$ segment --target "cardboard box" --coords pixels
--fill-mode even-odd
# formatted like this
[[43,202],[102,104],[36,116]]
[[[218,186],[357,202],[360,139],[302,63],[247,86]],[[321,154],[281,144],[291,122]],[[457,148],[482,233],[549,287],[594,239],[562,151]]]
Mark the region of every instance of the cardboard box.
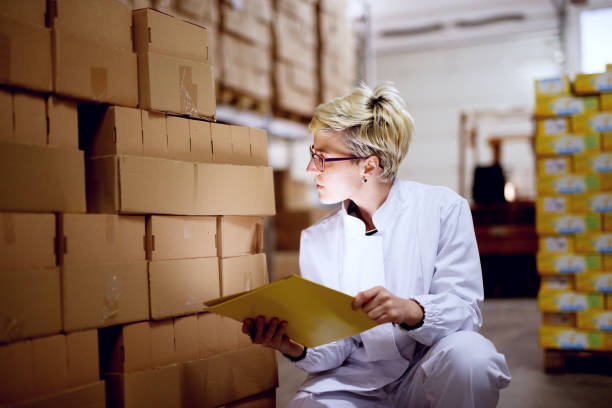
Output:
[[101,360],[101,372],[105,374],[128,372],[147,370],[152,368],[152,336],[150,322],[144,322],[108,327],[100,330]]
[[105,381],[96,381],[96,382],[82,386],[65,390],[46,396],[21,401],[11,406],[17,408],[34,408],[57,407],[75,407],[102,408],[106,408],[105,389]]
[[605,71],[607,72],[592,74],[577,74],[574,81],[574,92],[577,94],[595,94],[595,93],[612,91],[612,71]]
[[572,172],[572,159],[568,157],[556,157],[552,158],[541,158],[537,160],[537,167],[538,175],[561,175],[568,174]]
[[227,296],[251,290],[262,286],[269,283],[266,259],[265,254],[260,254],[250,255],[220,259],[220,278],[221,296]]
[[589,273],[587,274],[580,274],[575,276],[575,290],[582,292],[612,292],[612,273]]
[[149,262],[150,310],[152,320],[201,312],[205,310],[203,302],[214,299],[219,297],[219,263],[217,258],[197,258],[199,259],[155,261]]
[[181,387],[179,366],[175,364],[149,370],[120,374],[110,374],[106,375],[108,406],[128,408],[150,407],[169,408],[174,407],[179,408],[182,406],[181,401]]
[[98,350],[98,330],[89,330],[74,333],[70,333],[65,336],[66,345],[67,367],[67,386],[74,387],[95,382],[99,379],[100,368]]
[[47,145],[47,140],[46,106],[44,97],[38,95],[19,92],[13,93],[14,123],[14,142],[38,145]]
[[557,96],[570,95],[571,93],[570,83],[569,79],[567,75],[561,76],[548,78],[536,79],[534,84],[535,92],[536,99],[543,97]]
[[268,166],[268,152],[267,137],[267,133],[264,129],[249,128],[250,134],[251,156],[251,164],[258,166]]
[[575,156],[573,160],[574,164],[574,171],[577,173],[607,173],[612,172],[612,153],[601,152],[599,153],[593,153]]
[[[579,234],[594,231],[600,231],[602,228],[601,216],[598,214],[585,215],[565,214],[545,214],[543,215],[539,214],[536,218],[536,230],[538,234],[551,235]],[[577,247],[579,246],[577,242]]]
[[84,265],[102,263],[120,263],[145,260],[145,218],[141,216],[123,216],[100,214],[58,214],[58,234],[60,238],[58,260],[60,265]]
[[545,97],[537,98],[536,101],[535,113],[536,117],[551,117],[568,116],[582,114],[589,112],[595,112],[599,110],[599,102],[598,97],[583,97],[561,96],[554,96],[550,97]]
[[168,320],[158,321],[151,321],[149,322],[151,334],[151,363],[152,367],[159,367],[174,363],[176,361],[175,352],[175,342],[173,321],[169,318]]
[[543,176],[538,178],[537,183],[538,194],[579,194],[601,190],[608,190],[612,185],[612,177],[607,174],[569,174],[558,176]]
[[208,23],[207,28],[211,25],[217,25],[219,21],[219,13],[217,1],[185,0],[169,0],[156,4],[156,9],[173,16],[189,21],[196,22],[204,21]]
[[[129,49],[119,49],[89,41],[82,38],[70,36],[59,30],[54,30],[53,34],[54,48],[54,84],[53,89],[56,94],[72,97],[78,99],[131,107],[136,107],[138,102],[138,87],[136,54]],[[106,28],[104,32],[110,31]]]
[[612,112],[597,112],[588,114],[573,116],[571,119],[572,132],[577,133],[595,133],[612,132]]
[[31,337],[59,333],[62,327],[61,311],[60,273],[58,268],[52,267],[32,267],[24,268],[0,269],[0,320],[4,326],[0,334],[0,343],[18,340]]
[[[574,281],[579,277],[585,276],[587,274],[579,274],[575,275],[545,275],[541,276],[540,290],[561,290],[570,291],[575,289]],[[581,291],[577,287],[576,290]]]
[[167,115],[166,120],[166,131],[168,142],[168,157],[175,160],[184,160],[188,161],[192,160],[189,121],[187,118]]
[[603,261],[600,255],[561,254],[554,254],[538,252],[536,259],[538,273],[543,274],[577,274],[602,270]]
[[32,341],[27,341],[11,343],[6,345],[0,345],[0,376],[3,380],[0,383],[0,403],[9,403],[21,400],[30,397],[34,394],[34,388],[32,368],[34,364],[33,360],[32,345]]
[[115,48],[132,51],[132,13],[131,8],[116,0],[93,0],[86,2],[78,0],[49,0],[48,11],[52,18],[52,27],[69,35],[87,40],[111,48]]
[[0,143],[0,210],[5,211],[50,212],[54,211],[65,212],[85,212],[85,185],[83,152],[45,147],[6,143]]
[[604,311],[588,310],[586,311],[577,312],[576,316],[577,318],[577,327],[580,329],[592,330],[607,331],[612,331],[612,311]]
[[[546,312],[542,314],[542,324],[546,326],[574,327],[576,327],[576,317],[577,313],[565,313]],[[583,312],[578,312],[579,313]]]
[[558,136],[536,137],[536,155],[575,155],[584,153],[597,152],[601,150],[600,138],[599,134],[588,134],[584,135],[568,135]]
[[254,165],[268,165],[267,148],[267,135],[265,130],[255,129],[239,126],[235,126],[213,123],[211,125],[212,148],[213,152],[212,161],[216,163],[223,164]]
[[33,365],[32,369],[33,377],[33,395],[42,395],[55,392],[61,390],[67,383],[68,376],[67,369],[67,357],[66,340],[65,336],[60,334],[52,336],[32,339],[32,359]]
[[[536,199],[536,215],[545,214],[558,214],[569,213],[573,212],[571,205],[571,200],[574,196],[539,195]],[[578,211],[575,213],[591,213],[591,211],[585,211]]]
[[52,267],[56,265],[54,241],[55,237],[55,215],[49,214],[5,213],[0,213],[0,218],[2,222],[1,228],[3,240],[0,249],[0,268]]
[[274,281],[288,277],[292,275],[300,275],[299,258],[299,251],[274,251],[272,261],[271,281]]
[[148,319],[149,313],[149,302],[147,268],[146,260],[140,262],[99,264],[85,265],[67,265],[62,267],[62,294],[63,316],[63,330],[67,332],[90,328],[98,328]]
[[168,157],[168,144],[166,130],[166,119],[165,114],[154,112],[150,112],[145,110],[141,110],[142,139],[143,145],[143,155],[153,157]]
[[47,144],[54,147],[77,150],[79,148],[77,104],[73,101],[53,96],[48,96],[46,103],[48,127],[47,140]]
[[226,408],[276,408],[276,389],[271,389],[271,390],[237,401],[229,403],[224,406]]
[[141,111],[137,109],[117,106],[109,106],[102,117],[98,122],[97,126],[93,125],[92,134],[87,134],[83,137],[89,139],[89,147],[87,153],[87,157],[93,157],[117,154],[122,154],[143,155],[143,131],[141,121]]
[[538,305],[540,310],[546,312],[573,312],[587,310],[603,310],[604,306],[604,302],[603,295],[596,293],[581,293],[570,291],[562,291],[556,290],[554,291],[540,290],[538,294]]
[[612,233],[602,233],[592,232],[585,234],[578,234],[575,238],[575,244],[576,252],[583,253],[612,253]]
[[198,320],[197,315],[192,315],[174,319],[174,331],[175,353],[176,362],[186,362],[199,359]]
[[[48,29],[18,22],[11,19],[0,16],[0,35],[3,39],[3,57],[0,63],[0,84],[19,87],[44,92],[51,92],[52,86],[51,33]],[[19,3],[5,1],[4,3]]]
[[574,250],[574,237],[568,236],[545,236],[539,238],[539,251],[543,253],[572,253]]
[[600,109],[603,111],[608,111],[612,110],[612,93],[605,93],[600,95]]
[[191,150],[192,160],[196,162],[204,162],[208,163],[212,162],[212,148],[211,123],[201,120],[191,119],[188,121],[189,125],[189,133],[191,144]]
[[205,28],[181,20],[151,9],[141,9],[133,11],[134,35],[134,50],[139,54],[150,52],[202,62],[208,62],[207,32]]
[[542,119],[536,120],[536,137],[561,136],[570,132],[570,127],[568,118],[551,118],[549,119]]
[[44,28],[46,23],[46,0],[29,0],[21,2],[13,1],[6,1],[0,2],[0,15],[4,16],[23,23],[33,25],[40,28]]
[[89,212],[191,215],[271,215],[275,213],[272,170],[268,167],[225,165],[206,163],[193,163],[143,157],[120,155],[87,160],[87,188]]
[[139,101],[138,105],[141,109],[165,112],[204,118],[215,118],[215,97],[214,84],[211,66],[206,63],[193,61],[149,52],[145,54],[138,54],[138,75]]
[[233,257],[258,253],[262,252],[264,243],[263,226],[263,217],[241,216],[221,216],[217,218],[217,257],[222,258]]
[[216,234],[217,226],[217,221],[215,217],[201,216],[154,216],[147,217],[147,259],[151,261],[159,260],[182,259],[213,257],[217,256]]
[[608,350],[612,349],[612,337],[608,334],[600,332],[592,331],[579,330],[571,328],[556,327],[540,326],[539,333],[540,347],[547,349],[593,350]]
[[570,207],[572,212],[579,213],[603,213],[612,212],[612,193],[606,192],[594,192],[586,194],[578,194],[570,197]]
[[274,350],[258,346],[253,346],[247,348],[184,364],[181,367],[181,377],[182,399],[184,406],[217,406],[241,399],[276,387],[278,383],[277,368]]
[[[223,30],[239,37],[247,41],[262,47],[269,47],[271,42],[271,32],[269,22],[263,21],[252,14],[226,4],[222,3],[220,7],[222,18]],[[264,1],[259,3],[269,3]]]
[[249,347],[252,345],[250,337],[242,333],[242,323],[223,316],[211,313],[205,313],[197,315],[198,323],[199,358],[207,358],[216,355]]

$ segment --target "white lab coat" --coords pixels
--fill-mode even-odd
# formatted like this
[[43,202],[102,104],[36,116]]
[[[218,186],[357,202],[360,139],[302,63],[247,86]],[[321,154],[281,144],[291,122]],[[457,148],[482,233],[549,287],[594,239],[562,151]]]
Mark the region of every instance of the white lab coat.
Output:
[[302,232],[300,248],[300,269],[303,277],[353,296],[360,291],[381,285],[395,295],[405,298],[413,298],[424,308],[425,316],[423,326],[410,332],[390,323],[383,324],[358,335],[308,350],[305,358],[295,364],[310,374],[300,389],[302,393],[318,394],[338,391],[374,395],[404,375],[411,366],[412,361],[421,357],[427,346],[431,346],[450,334],[459,331],[478,331],[482,323],[480,307],[483,300],[483,284],[478,251],[468,202],[450,189],[396,180],[393,185],[386,200],[373,216],[373,223],[379,232],[371,236],[365,236],[365,224],[359,219],[346,213],[346,201],[341,209]]

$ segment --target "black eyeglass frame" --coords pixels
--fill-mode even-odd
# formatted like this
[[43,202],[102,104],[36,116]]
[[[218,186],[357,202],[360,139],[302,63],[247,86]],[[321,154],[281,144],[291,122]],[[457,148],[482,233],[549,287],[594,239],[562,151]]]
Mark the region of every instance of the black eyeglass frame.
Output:
[[[327,158],[315,152],[314,145],[311,145],[310,148],[311,158],[314,162],[316,168],[321,172],[325,172],[325,165],[326,161],[329,162],[333,162],[351,160],[367,159],[370,156],[361,157],[363,156],[353,156],[343,157],[331,158]],[[320,158],[322,165],[322,169],[317,167],[317,162],[314,157]],[[382,170],[383,166],[379,164],[379,166]]]

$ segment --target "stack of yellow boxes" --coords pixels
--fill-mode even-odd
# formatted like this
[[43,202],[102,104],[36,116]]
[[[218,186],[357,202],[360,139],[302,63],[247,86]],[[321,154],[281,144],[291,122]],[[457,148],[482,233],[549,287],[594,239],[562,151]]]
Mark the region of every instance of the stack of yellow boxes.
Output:
[[320,0],[318,11],[319,51],[319,61],[320,101],[326,101],[346,94],[356,85],[357,71],[357,55],[356,36],[348,14],[347,2],[343,0]]
[[542,279],[538,300],[543,323],[540,329],[540,346],[546,350],[612,350],[612,238],[612,145],[610,137],[612,130],[612,108],[610,101],[612,86],[612,72],[592,75],[578,75],[572,87],[567,76],[536,81],[536,116],[537,120],[536,141],[538,187],[536,227],[540,238],[537,266]]
[[25,2],[9,1],[0,4],[0,32],[9,44],[7,57],[0,62],[7,75],[0,78],[0,120],[4,126],[0,144],[0,316],[0,405],[39,406],[162,406],[166,407],[273,406],[277,375],[274,351],[254,345],[240,331],[240,323],[205,312],[204,301],[262,286],[269,280],[263,248],[262,216],[275,214],[272,169],[267,166],[267,135],[261,130],[214,123],[215,105],[212,71],[207,59],[207,32],[202,28],[149,9],[133,11],[115,0],[37,0]]
[[274,74],[275,111],[280,115],[287,113],[308,117],[312,116],[313,110],[318,101],[317,60],[317,32],[316,5],[314,0],[276,0],[273,23],[274,39]]

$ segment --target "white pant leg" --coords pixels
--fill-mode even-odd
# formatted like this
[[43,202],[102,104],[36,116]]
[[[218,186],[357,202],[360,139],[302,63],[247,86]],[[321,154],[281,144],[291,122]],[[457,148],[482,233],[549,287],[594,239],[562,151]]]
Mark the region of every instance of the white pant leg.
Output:
[[334,408],[389,408],[394,407],[391,401],[387,399],[381,400],[364,396],[350,392],[326,392],[319,394],[314,394],[299,390],[287,406],[287,408],[325,408],[329,407]]
[[467,331],[459,331],[449,335],[433,345],[415,365],[399,380],[390,387],[391,397],[396,407],[457,407],[496,407],[500,389],[506,387],[510,381],[510,374],[504,356],[497,352],[493,344],[479,333]]

